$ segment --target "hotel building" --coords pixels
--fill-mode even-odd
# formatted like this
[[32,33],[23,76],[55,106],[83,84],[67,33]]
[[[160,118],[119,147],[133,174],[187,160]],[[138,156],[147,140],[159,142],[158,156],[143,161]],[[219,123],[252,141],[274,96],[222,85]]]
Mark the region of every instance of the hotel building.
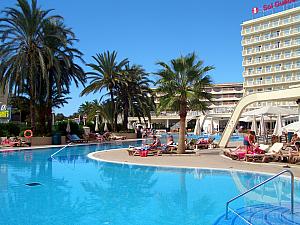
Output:
[[[213,129],[222,131],[225,127],[236,105],[243,95],[243,83],[225,83],[221,84],[215,84],[211,87],[207,88],[207,92],[212,93],[212,103],[209,105],[210,109],[207,113],[207,118],[205,121],[203,127],[205,131],[209,126],[210,128],[210,123],[213,122]],[[151,127],[158,129],[176,130],[179,126],[179,117],[178,112],[169,112],[161,112],[161,115],[156,115],[153,111],[151,121]],[[187,117],[188,127],[194,128],[197,117],[202,115],[202,112],[194,111],[189,111]],[[129,117],[129,123],[138,122],[138,118],[134,117]],[[155,99],[155,103],[158,104],[159,102],[159,93]],[[145,126],[150,127],[146,123]]]
[[[300,84],[300,7],[291,9],[247,21],[242,23],[242,29],[241,33],[242,37],[242,44],[243,50],[242,52],[243,60],[242,64],[244,68],[243,74],[244,80],[244,94],[247,95],[258,92],[266,92],[276,90],[287,89],[291,86]],[[281,102],[273,101],[271,102],[260,102],[253,104],[247,108],[249,110],[263,106],[269,105],[278,106],[282,106],[290,108],[297,108],[297,104],[292,101]]]

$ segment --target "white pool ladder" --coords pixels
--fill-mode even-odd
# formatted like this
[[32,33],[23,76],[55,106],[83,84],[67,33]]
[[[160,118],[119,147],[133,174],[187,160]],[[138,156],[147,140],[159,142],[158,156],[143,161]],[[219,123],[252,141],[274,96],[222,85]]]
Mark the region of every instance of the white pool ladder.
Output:
[[59,152],[63,150],[72,144],[72,142],[70,142],[70,143],[66,145],[57,151],[53,153],[50,157],[51,157],[51,159],[55,160],[54,157],[55,155],[59,153]]
[[271,181],[276,178],[285,173],[289,173],[290,174],[291,184],[291,213],[294,214],[294,175],[292,171],[288,170],[284,170],[279,173],[271,177],[255,186],[244,192],[238,195],[230,200],[226,203],[226,210],[225,217],[226,221],[228,218],[228,214],[229,210],[236,215],[246,222],[247,224],[252,225],[252,223],[242,216],[233,209],[229,207],[229,204],[239,198],[243,196],[261,186]]

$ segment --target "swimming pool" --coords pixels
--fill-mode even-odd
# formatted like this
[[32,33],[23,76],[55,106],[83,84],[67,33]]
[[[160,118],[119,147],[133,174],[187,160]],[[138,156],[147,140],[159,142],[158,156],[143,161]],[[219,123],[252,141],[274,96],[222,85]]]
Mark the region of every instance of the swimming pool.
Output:
[[[267,175],[229,171],[196,169],[185,169],[148,167],[106,163],[92,160],[86,157],[88,153],[98,150],[127,147],[129,145],[140,145],[141,142],[120,142],[108,144],[69,147],[56,155],[54,160],[49,159],[50,155],[59,149],[55,148],[30,151],[0,153],[0,225],[42,225],[96,224],[117,225],[152,225],[156,224],[169,225],[205,225],[246,224],[236,218],[234,222],[224,221],[222,217],[226,201],[243,191],[266,179]],[[236,202],[231,206],[243,212],[249,206],[255,206],[261,214],[262,203],[268,203],[267,208],[274,213],[273,207],[281,207],[278,215],[289,215],[287,211],[289,196],[289,180],[285,178],[279,178]],[[300,198],[299,193],[300,183],[296,181],[296,213],[293,223],[282,223],[275,215],[270,224],[300,224],[298,215]],[[34,186],[25,185],[31,183],[41,184]],[[285,220],[290,221],[290,217]]]

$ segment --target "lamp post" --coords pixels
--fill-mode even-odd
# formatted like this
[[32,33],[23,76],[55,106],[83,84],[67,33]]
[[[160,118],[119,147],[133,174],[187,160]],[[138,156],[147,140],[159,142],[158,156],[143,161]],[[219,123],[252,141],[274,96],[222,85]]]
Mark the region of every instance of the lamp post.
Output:
[[299,98],[296,102],[298,105],[298,121],[300,121],[300,100]]

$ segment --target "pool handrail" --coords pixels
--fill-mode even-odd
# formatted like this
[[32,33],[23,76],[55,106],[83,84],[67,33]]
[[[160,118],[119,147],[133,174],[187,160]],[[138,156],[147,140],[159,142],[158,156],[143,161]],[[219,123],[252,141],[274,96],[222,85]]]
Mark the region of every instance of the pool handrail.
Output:
[[[267,183],[285,173],[289,173],[290,174],[291,182],[291,213],[294,214],[294,175],[292,171],[290,170],[284,170],[275,175],[262,182],[255,186],[240,194],[233,198],[228,201],[227,200],[226,206],[226,210],[225,217],[226,221],[228,218],[229,204],[237,199],[238,199],[243,196],[254,190],[259,187]],[[229,210],[233,211],[235,210],[231,209]],[[239,214],[238,216],[240,216]]]
[[72,142],[69,143],[57,151],[53,153],[50,157],[53,159],[55,159],[53,157],[58,153],[64,149],[72,144]]

